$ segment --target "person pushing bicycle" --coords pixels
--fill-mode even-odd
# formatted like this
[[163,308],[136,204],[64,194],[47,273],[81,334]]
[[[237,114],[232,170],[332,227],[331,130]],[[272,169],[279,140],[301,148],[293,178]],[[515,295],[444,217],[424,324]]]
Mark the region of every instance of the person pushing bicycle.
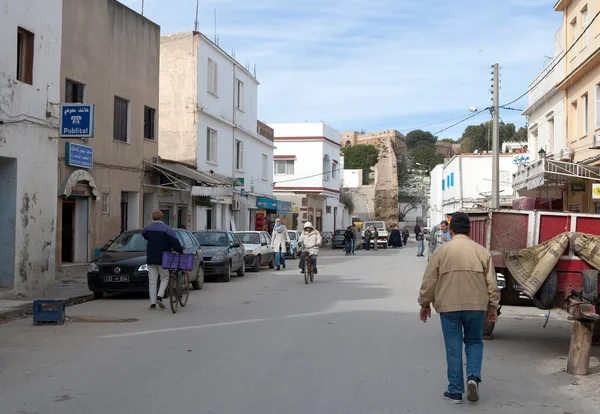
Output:
[[311,222],[306,222],[304,225],[304,230],[301,234],[298,240],[298,246],[301,252],[300,256],[299,265],[302,275],[305,272],[306,256],[310,254],[314,274],[317,274],[317,257],[319,252],[319,248],[322,244],[322,238],[320,232],[314,228]]

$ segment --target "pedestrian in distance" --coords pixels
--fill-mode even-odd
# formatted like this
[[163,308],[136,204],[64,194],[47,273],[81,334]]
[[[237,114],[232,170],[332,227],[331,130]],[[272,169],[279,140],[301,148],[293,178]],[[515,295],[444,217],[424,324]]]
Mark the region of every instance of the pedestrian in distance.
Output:
[[271,240],[271,245],[275,254],[275,263],[277,271],[281,270],[281,267],[286,268],[285,259],[285,254],[287,250],[287,246],[290,242],[289,234],[285,225],[283,225],[280,218],[275,219],[275,224],[273,228]]
[[[148,270],[150,305],[150,310],[155,310],[157,303],[161,309],[166,308],[162,301],[169,279],[169,274],[168,270],[162,267],[162,258],[163,252],[170,252],[174,249],[178,254],[183,254],[183,248],[176,235],[173,229],[163,222],[163,213],[158,208],[152,212],[153,222],[143,229],[142,235],[147,241],[147,257],[146,262]],[[157,285],[160,274],[160,283],[157,296]]]
[[449,228],[449,222],[445,220],[440,223],[441,238],[440,239],[440,245],[442,245],[448,242],[452,239]]
[[377,251],[378,249],[379,232],[377,227],[372,227],[372,231],[374,244],[374,250]]
[[344,233],[344,248],[346,256],[352,254],[352,241],[356,238],[355,233],[352,228],[353,227],[349,226]]
[[453,215],[450,224],[452,242],[439,247],[431,257],[424,275],[418,300],[420,307],[420,320],[425,323],[431,316],[431,304],[440,316],[446,351],[447,371],[449,386],[442,396],[456,404],[461,404],[465,388],[463,368],[463,342],[465,346],[467,383],[467,401],[474,403],[479,400],[479,387],[482,377],[481,373],[483,357],[483,326],[486,319],[490,323],[497,323],[500,294],[498,289],[495,269],[489,251],[467,237],[470,231],[470,218],[464,213],[457,212]]
[[351,254],[354,255],[355,255],[356,242],[357,237],[360,237],[360,231],[354,224],[350,226],[351,230],[354,232],[354,236],[351,242],[352,247],[351,248]]
[[406,229],[404,229],[402,233],[403,241],[404,246],[406,246],[410,235],[408,230]]
[[305,264],[307,256],[311,257],[313,272],[316,276],[317,272],[317,257],[319,252],[319,248],[322,244],[322,237],[319,231],[314,228],[311,222],[306,222],[304,225],[304,229],[298,240],[298,245],[301,250],[299,261],[299,268],[301,269],[301,273],[305,274]]
[[414,228],[415,238],[417,240],[418,240],[417,237],[418,235],[421,231],[421,229],[418,223],[419,222],[417,222]]
[[388,242],[389,246],[393,247],[394,248],[401,248],[402,246],[402,238],[399,230],[394,226],[392,226],[392,229],[389,236],[389,240]]
[[417,251],[417,257],[424,257],[424,238],[425,240],[424,234],[423,232],[419,232],[417,235],[417,240],[418,244]]
[[365,250],[369,251],[370,250],[370,244],[372,237],[372,233],[370,228],[366,228],[364,233],[366,245],[365,246]]

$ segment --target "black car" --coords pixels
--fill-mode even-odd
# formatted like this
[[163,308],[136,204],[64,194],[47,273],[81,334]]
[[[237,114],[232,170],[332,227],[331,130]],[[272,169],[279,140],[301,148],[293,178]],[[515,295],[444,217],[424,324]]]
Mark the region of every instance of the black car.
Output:
[[[146,250],[147,242],[142,235],[142,229],[123,232],[102,248],[100,254],[89,267],[87,277],[89,289],[93,292],[96,299],[102,298],[104,293],[125,292],[148,292],[149,287],[148,274],[148,268],[146,262]],[[204,282],[204,274],[203,251],[197,240],[190,231],[179,229],[174,230],[186,254],[195,254],[194,267],[190,274],[190,281],[194,289],[202,289]]]
[[245,250],[243,245],[236,234],[230,231],[220,230],[206,230],[193,233],[202,248],[204,255],[203,259],[206,275],[211,275],[220,276],[221,282],[229,282],[231,278],[231,272],[235,271],[238,277],[243,277],[245,274]]

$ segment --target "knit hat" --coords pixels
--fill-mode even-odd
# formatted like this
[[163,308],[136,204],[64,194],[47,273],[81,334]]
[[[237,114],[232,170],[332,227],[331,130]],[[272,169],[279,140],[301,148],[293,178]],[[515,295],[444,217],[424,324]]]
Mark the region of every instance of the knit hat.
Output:
[[460,212],[455,212],[452,216],[450,223],[450,228],[454,233],[459,234],[468,234],[471,228],[470,224],[470,220],[467,214]]

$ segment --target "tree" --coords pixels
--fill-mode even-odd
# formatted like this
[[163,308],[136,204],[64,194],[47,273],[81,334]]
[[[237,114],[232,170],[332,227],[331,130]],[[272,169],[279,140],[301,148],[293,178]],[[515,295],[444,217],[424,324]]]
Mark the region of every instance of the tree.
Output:
[[[424,175],[412,168],[413,160],[403,156],[398,158],[397,164],[398,186],[398,200],[399,204],[398,213],[398,220],[403,221],[408,213],[416,209],[421,205],[426,211],[429,203],[430,183],[430,179],[429,175]],[[429,145],[425,145],[425,147],[434,148]]]
[[359,169],[363,170],[363,184],[367,184],[371,170],[371,168],[377,164],[379,156],[379,151],[375,146],[362,144],[352,147],[341,148],[341,151],[344,156],[344,169]]
[[[460,138],[461,148],[462,152],[472,153],[476,151],[482,152],[491,150],[492,132],[492,121],[487,122],[479,125],[471,125],[467,127]],[[508,124],[500,123],[500,146],[503,142],[510,141],[527,141],[527,130],[522,127],[517,132],[514,124],[510,123]]]
[[515,141],[522,142],[527,141],[528,139],[528,132],[526,127],[520,127],[515,136]]
[[420,145],[427,144],[432,146],[436,144],[437,138],[431,132],[419,130],[413,130],[406,135],[406,143],[408,148],[411,149],[418,147]]
[[427,166],[432,170],[436,165],[444,163],[444,156],[437,152],[436,146],[423,144],[418,146],[412,150],[412,157],[414,162]]

